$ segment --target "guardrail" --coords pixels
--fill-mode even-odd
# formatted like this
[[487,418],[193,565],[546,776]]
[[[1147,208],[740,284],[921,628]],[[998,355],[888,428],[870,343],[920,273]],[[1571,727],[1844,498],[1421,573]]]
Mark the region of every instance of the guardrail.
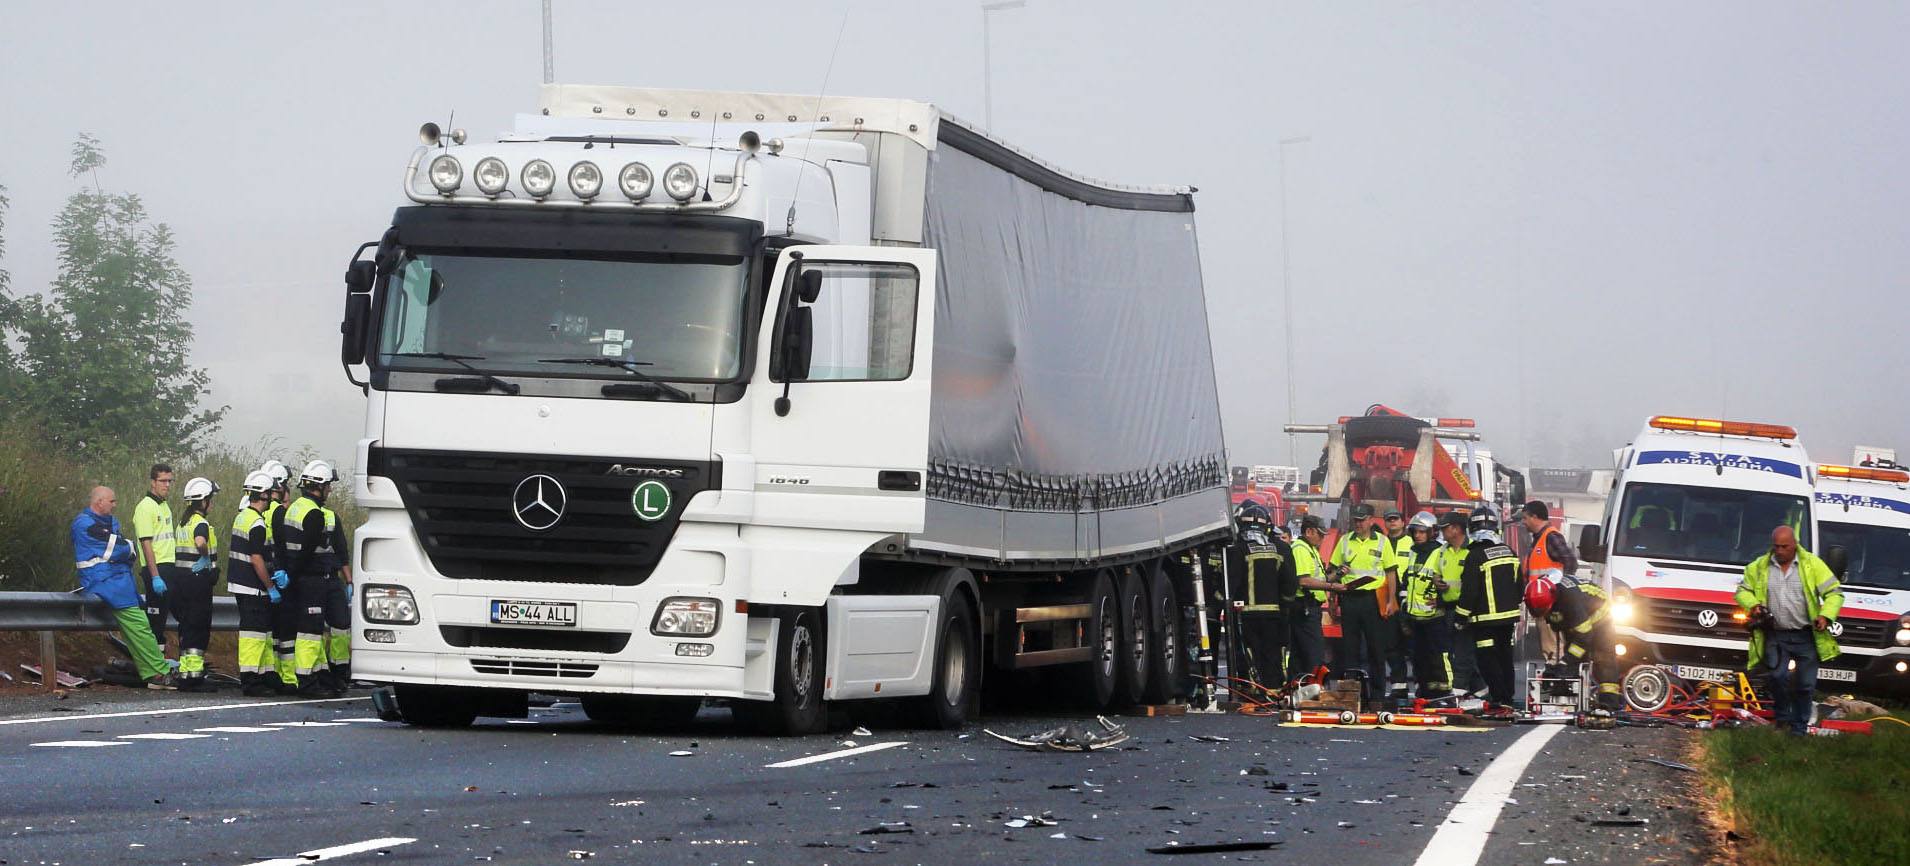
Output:
[[[36,631],[40,633],[42,684],[49,690],[57,689],[58,675],[55,631],[115,631],[120,627],[111,606],[96,595],[73,592],[0,592],[0,631]],[[239,622],[236,598],[221,595],[213,597],[211,629],[224,631],[237,630]]]

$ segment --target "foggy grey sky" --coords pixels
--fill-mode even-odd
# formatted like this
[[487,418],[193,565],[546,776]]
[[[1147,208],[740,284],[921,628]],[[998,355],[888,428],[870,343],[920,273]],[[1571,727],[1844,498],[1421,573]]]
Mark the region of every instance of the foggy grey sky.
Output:
[[[1270,4],[1034,0],[993,16],[995,131],[1011,142],[1080,173],[1123,182],[1194,184],[1224,417],[1234,463],[1287,462],[1277,140],[1310,135],[1287,149],[1300,421],[1324,421],[1380,401],[1417,413],[1476,417],[1491,446],[1512,463],[1603,465],[1652,412],[1703,414],[1795,424],[1815,459],[1846,461],[1854,443],[1905,447],[1910,408],[1896,377],[1910,367],[1903,290],[1910,269],[1909,76],[1902,54],[1910,7],[1902,4]],[[399,179],[420,122],[447,118],[485,140],[534,107],[542,69],[537,1],[379,4],[10,4],[0,11],[0,182],[12,191],[5,262],[17,294],[44,288],[55,267],[49,224],[74,185],[63,173],[77,132],[96,133],[111,160],[99,177],[108,189],[137,192],[174,231],[195,287],[196,363],[209,367],[233,442],[273,435],[351,461],[364,403],[336,364],[343,267],[357,243],[377,238],[400,200]],[[815,93],[848,10],[829,93],[928,99],[979,123],[982,110],[981,15],[975,2],[681,3],[556,1],[558,82]],[[1318,439],[1301,439],[1302,464],[1316,459]]]

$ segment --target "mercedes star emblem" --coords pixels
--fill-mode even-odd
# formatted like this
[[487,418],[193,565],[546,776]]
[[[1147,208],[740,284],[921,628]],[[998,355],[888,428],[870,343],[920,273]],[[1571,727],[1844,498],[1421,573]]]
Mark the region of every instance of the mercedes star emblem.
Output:
[[1709,629],[1716,627],[1719,621],[1719,615],[1716,610],[1708,609],[1700,611],[1697,617],[1697,621],[1700,626],[1704,628]]
[[567,503],[567,494],[560,482],[550,476],[541,474],[525,477],[516,487],[513,495],[512,504],[515,519],[526,528],[535,531],[546,531],[557,525],[563,517]]

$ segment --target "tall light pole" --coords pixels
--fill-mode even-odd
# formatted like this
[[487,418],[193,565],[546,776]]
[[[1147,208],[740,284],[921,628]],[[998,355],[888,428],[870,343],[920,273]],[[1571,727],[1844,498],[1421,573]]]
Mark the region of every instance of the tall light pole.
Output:
[[[1299,136],[1279,140],[1279,175],[1281,222],[1281,237],[1286,355],[1288,426],[1297,423],[1295,416],[1295,404],[1297,400],[1295,365],[1294,315],[1288,240],[1289,229],[1287,205],[1287,146],[1311,141],[1310,136]],[[1296,468],[1300,467],[1297,455],[1297,434],[1289,433],[1290,461]]]
[[543,83],[548,84],[554,83],[554,55],[552,31],[552,0],[542,0],[542,39],[543,61]]
[[1000,11],[1025,7],[1027,0],[998,0],[998,2],[983,3],[981,7],[983,22],[984,84],[984,126],[991,131],[993,130],[992,115],[992,94],[990,36],[990,13]]

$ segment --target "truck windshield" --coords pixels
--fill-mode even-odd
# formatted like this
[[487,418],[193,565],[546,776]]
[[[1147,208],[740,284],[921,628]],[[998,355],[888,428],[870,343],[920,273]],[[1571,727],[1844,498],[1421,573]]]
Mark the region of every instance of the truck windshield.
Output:
[[1613,553],[1617,555],[1655,557],[1743,566],[1770,549],[1770,534],[1779,524],[1793,527],[1802,546],[1815,552],[1810,529],[1808,500],[1804,497],[1770,492],[1652,483],[1627,483]]
[[[475,369],[503,375],[631,377],[624,369],[633,368],[656,380],[702,382],[734,380],[740,375],[747,267],[742,258],[681,257],[609,260],[592,258],[473,255],[411,250],[403,257],[387,285],[379,344],[380,362],[405,369],[458,372]],[[596,365],[551,362],[579,358],[601,358],[621,362]],[[444,358],[420,357],[434,353],[474,359],[462,365]]]
[[1843,582],[1855,585],[1900,590],[1910,590],[1910,529],[1826,521],[1822,523],[1825,546],[1842,546],[1847,550],[1849,564]]

